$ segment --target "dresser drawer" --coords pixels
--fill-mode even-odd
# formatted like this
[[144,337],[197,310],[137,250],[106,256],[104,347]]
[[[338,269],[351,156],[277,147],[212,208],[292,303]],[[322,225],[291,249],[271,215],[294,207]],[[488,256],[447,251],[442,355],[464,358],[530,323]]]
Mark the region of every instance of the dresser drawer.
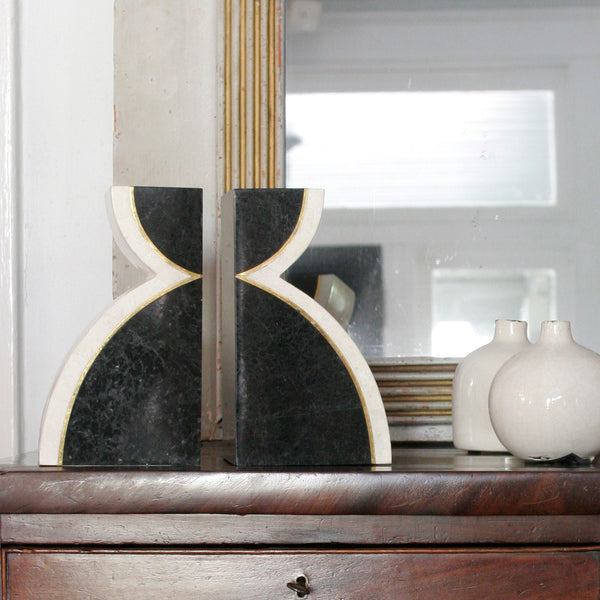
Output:
[[292,599],[303,596],[287,586],[302,575],[308,580],[309,600],[394,599],[496,600],[501,598],[577,600],[598,599],[599,593],[598,555],[595,551],[528,550],[408,551],[401,550],[347,551],[128,551],[94,550],[86,551],[5,549],[6,599],[11,600],[40,599],[91,599],[164,600],[168,598],[187,599]]

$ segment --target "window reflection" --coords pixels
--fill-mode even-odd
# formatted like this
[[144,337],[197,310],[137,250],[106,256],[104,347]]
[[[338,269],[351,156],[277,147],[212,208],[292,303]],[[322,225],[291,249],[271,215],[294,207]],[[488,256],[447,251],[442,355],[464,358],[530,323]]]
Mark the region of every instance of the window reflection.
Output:
[[287,158],[287,180],[290,187],[317,187],[326,189],[327,208],[418,207],[455,206],[546,206],[556,203],[555,129],[554,124],[554,92],[549,90],[471,90],[464,91],[295,93],[286,96]]
[[[392,0],[290,0],[286,34],[286,81],[288,146],[287,185],[325,188],[326,207],[314,244],[318,246],[378,246],[381,250],[382,303],[375,307],[382,320],[381,345],[368,348],[368,355],[392,357],[457,357],[490,338],[497,318],[526,318],[534,329],[541,320],[559,318],[572,321],[582,344],[597,349],[600,343],[600,320],[596,319],[600,284],[597,240],[600,227],[600,170],[594,167],[599,135],[600,0],[504,2],[500,0],[408,2]],[[432,271],[470,270],[490,276],[482,283],[466,282],[467,288],[455,294],[465,299],[463,314],[439,314],[434,307]],[[494,298],[526,298],[512,294],[518,274],[541,271],[550,290],[536,310],[531,300],[528,319],[519,302],[494,303]],[[459,327],[467,320],[476,340],[461,350],[433,341],[433,329]],[[450,298],[450,279],[436,285]],[[486,315],[479,312],[484,296],[490,303]],[[445,339],[464,339],[463,333],[445,335]],[[466,309],[472,286],[479,289]],[[488,333],[479,328],[485,321]]]
[[532,341],[538,338],[540,322],[554,316],[556,312],[556,272],[551,269],[480,270],[476,269],[437,269],[432,271],[432,306],[433,310],[432,347],[434,355],[461,357],[492,340],[494,329],[494,320],[500,318],[524,320],[530,324],[529,336]]

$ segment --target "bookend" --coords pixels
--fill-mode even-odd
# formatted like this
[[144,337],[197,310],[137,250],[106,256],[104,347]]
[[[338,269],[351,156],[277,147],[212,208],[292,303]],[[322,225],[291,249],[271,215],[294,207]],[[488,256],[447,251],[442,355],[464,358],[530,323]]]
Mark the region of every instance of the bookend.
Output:
[[235,402],[236,461],[239,467],[390,464],[391,448],[388,423],[378,387],[362,354],[336,319],[313,299],[285,280],[285,271],[305,250],[316,232],[322,211],[323,193],[318,190],[288,189],[246,189],[229,192],[222,201],[222,244],[221,249],[222,319],[224,330],[223,381],[232,383],[224,402]]
[[41,426],[39,459],[40,465],[136,465],[195,466],[200,462],[202,314],[202,189],[150,187],[113,187],[108,196],[109,216],[115,239],[126,256],[134,264],[148,271],[148,280],[120,296],[93,324],[68,356],[47,402]]

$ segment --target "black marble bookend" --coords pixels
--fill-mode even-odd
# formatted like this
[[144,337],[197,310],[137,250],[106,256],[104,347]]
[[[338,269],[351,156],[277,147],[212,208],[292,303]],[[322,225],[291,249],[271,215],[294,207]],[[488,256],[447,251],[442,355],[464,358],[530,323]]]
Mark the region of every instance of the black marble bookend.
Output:
[[109,199],[109,211],[116,241],[129,259],[149,272],[148,280],[118,298],[90,328],[68,357],[46,405],[40,438],[39,460],[41,465],[174,466],[196,466],[200,462],[202,309],[202,190],[195,189],[148,187],[113,187]]
[[323,194],[317,190],[287,189],[258,190],[236,190],[226,195],[222,204],[223,225],[222,270],[223,323],[232,325],[227,341],[223,365],[234,384],[229,400],[235,401],[236,459],[239,467],[388,464],[392,459],[388,424],[379,391],[366,362],[341,325],[312,298],[280,277],[304,251],[316,232],[322,210]]

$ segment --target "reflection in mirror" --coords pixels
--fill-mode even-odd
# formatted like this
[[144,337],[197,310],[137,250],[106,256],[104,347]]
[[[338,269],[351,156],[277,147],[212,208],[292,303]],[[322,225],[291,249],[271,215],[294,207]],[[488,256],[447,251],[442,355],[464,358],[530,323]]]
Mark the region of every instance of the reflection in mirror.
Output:
[[600,293],[597,234],[600,223],[600,173],[594,164],[600,129],[600,0],[448,1],[371,0],[288,0],[286,31],[286,186],[324,188],[326,205],[322,224],[314,243],[322,255],[326,247],[344,248],[349,256],[365,247],[377,248],[382,289],[378,305],[371,305],[372,314],[382,322],[377,341],[356,341],[369,357],[461,357],[491,339],[496,318],[529,320],[531,340],[536,341],[541,320],[559,318],[572,321],[576,337],[585,345],[600,351],[600,325],[595,312]]
[[433,269],[432,274],[432,347],[434,356],[465,355],[473,349],[485,344],[489,341],[489,324],[490,314],[501,314],[508,312],[529,323],[539,323],[550,314],[554,314],[555,286],[554,270],[549,269],[481,270],[473,269]]
[[[286,121],[288,145],[287,178],[291,186],[307,179],[318,180],[329,192],[327,202],[329,209],[418,207],[503,206],[540,206],[552,204],[556,201],[555,184],[556,179],[553,92],[544,90],[483,91],[470,90],[455,92],[349,92],[288,94],[286,100]],[[357,120],[356,115],[369,115]]]
[[366,356],[376,355],[382,344],[383,326],[383,293],[381,263],[382,265],[381,247],[377,245],[366,246],[358,245],[332,246],[316,246],[312,245],[288,271],[287,276],[289,281],[313,297],[317,297],[315,284],[311,285],[307,282],[315,281],[320,274],[334,274],[354,292],[352,312],[348,316],[345,326],[348,333]]

